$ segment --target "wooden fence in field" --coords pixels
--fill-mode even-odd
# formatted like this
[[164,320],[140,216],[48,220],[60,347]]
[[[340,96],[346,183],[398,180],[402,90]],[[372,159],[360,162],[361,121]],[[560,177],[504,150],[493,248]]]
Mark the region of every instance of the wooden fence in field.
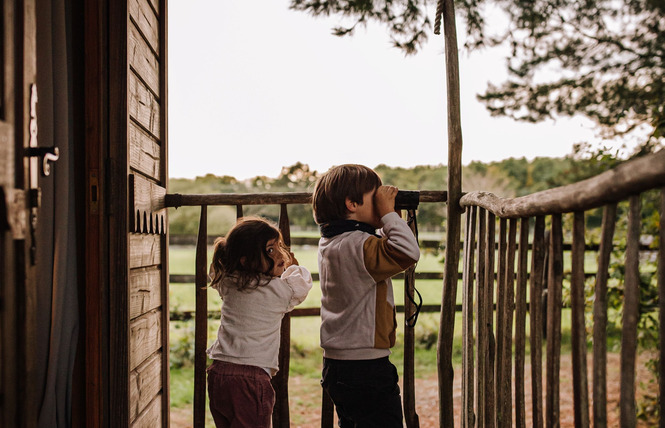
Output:
[[[545,379],[542,378],[543,359],[541,352],[543,341],[540,328],[542,313],[540,305],[530,307],[531,393],[533,427],[557,427],[560,420],[559,388],[563,267],[563,243],[562,213],[573,213],[571,292],[571,326],[574,418],[576,427],[606,427],[608,418],[607,401],[607,293],[608,271],[617,214],[617,202],[629,200],[628,228],[626,237],[623,321],[621,335],[620,423],[622,427],[635,427],[637,422],[635,391],[636,387],[637,325],[640,316],[639,289],[640,193],[661,187],[660,218],[660,246],[658,252],[658,280],[661,320],[664,313],[665,293],[664,275],[665,255],[662,244],[665,240],[665,149],[649,156],[628,162],[588,180],[519,198],[503,200],[489,193],[475,192],[461,196],[460,204],[467,211],[462,282],[463,286],[463,365],[461,422],[463,427],[486,426],[525,426],[525,395],[526,295],[541,296],[545,280],[548,284],[547,297]],[[603,206],[602,232],[594,290],[592,375],[590,396],[587,372],[587,347],[584,291],[585,211]],[[532,239],[531,265],[527,267],[527,247],[530,218],[535,220]],[[661,358],[660,375],[661,409],[663,397],[664,366]],[[499,225],[497,261],[494,257],[495,232],[497,220]],[[545,238],[546,217],[550,220],[548,243]],[[661,350],[665,335],[660,335]],[[448,354],[453,350],[447,347],[443,354]],[[492,313],[496,297],[495,319]],[[496,286],[493,276],[496,264]]]
[[[454,426],[458,420],[463,427],[526,427],[525,406],[530,400],[534,427],[556,427],[560,420],[559,375],[560,371],[564,237],[562,214],[573,213],[571,253],[571,329],[575,426],[607,427],[607,281],[618,203],[628,199],[630,207],[625,252],[624,311],[621,338],[621,377],[620,418],[622,427],[634,427],[636,423],[635,379],[639,310],[639,251],[645,249],[640,243],[640,194],[651,189],[661,189],[658,276],[661,319],[665,304],[664,266],[665,176],[665,149],[657,153],[625,163],[596,177],[567,186],[512,199],[502,199],[488,193],[478,192],[461,195],[460,204],[466,212],[466,227],[461,251],[462,257],[462,305],[456,303],[458,273],[456,268],[450,284],[446,282],[446,273],[429,273],[445,280],[441,305],[427,305],[424,311],[442,311],[438,347],[441,426]],[[280,205],[279,225],[288,246],[291,242],[287,205],[311,203],[310,193],[273,194],[166,195],[166,206],[201,206],[201,213],[196,258],[195,367],[194,426],[203,426],[205,415],[205,375],[208,313],[207,308],[207,207],[214,205],[235,205],[241,218],[244,205]],[[273,427],[289,427],[288,388],[291,315],[282,321],[279,373],[273,380],[277,398],[273,418]],[[404,325],[403,407],[407,427],[419,427],[414,382],[414,329]],[[462,372],[462,411],[458,416],[453,413],[452,374],[445,370],[448,363],[452,373],[452,332],[454,328],[454,312],[462,310],[463,357]],[[591,390],[587,374],[587,343],[585,324],[584,283],[588,276],[595,276],[595,297],[593,311],[593,345]],[[587,244],[584,237],[585,211],[604,206],[600,246]],[[322,427],[333,427],[333,404],[322,391]],[[449,203],[446,192],[422,191],[419,202]],[[597,272],[584,272],[584,253],[590,249],[598,252]],[[525,391],[525,352],[527,339],[530,343],[531,391]],[[405,293],[413,293],[416,275],[413,268],[405,273]],[[319,308],[295,309],[292,316],[314,316],[319,314]],[[546,296],[546,306],[527,304],[527,287],[529,296]],[[415,307],[405,296],[405,320],[414,313]],[[665,367],[661,359],[660,379],[665,379]],[[526,336],[527,312],[531,334]],[[527,265],[529,250],[532,261]]]

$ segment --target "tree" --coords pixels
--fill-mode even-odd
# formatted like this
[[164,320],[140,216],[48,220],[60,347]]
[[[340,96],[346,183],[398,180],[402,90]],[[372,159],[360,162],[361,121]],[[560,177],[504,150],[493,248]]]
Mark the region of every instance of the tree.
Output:
[[[662,140],[665,133],[665,80],[665,3],[661,0],[630,0],[623,2],[608,0],[590,0],[578,2],[564,2],[557,0],[457,0],[457,12],[466,24],[467,37],[464,46],[471,50],[505,44],[511,48],[511,56],[507,59],[508,81],[494,85],[490,84],[486,92],[478,96],[493,115],[506,116],[522,121],[537,122],[556,116],[584,115],[596,122],[604,137],[626,136],[639,129],[648,131],[645,143]],[[352,20],[350,25],[337,27],[333,32],[340,36],[353,34],[355,27],[373,21],[386,25],[393,44],[408,54],[414,54],[427,40],[431,24],[428,16],[435,16],[435,2],[428,0],[292,0],[291,8],[318,16],[339,15]],[[488,28],[486,22],[500,11],[509,18],[504,28]]]

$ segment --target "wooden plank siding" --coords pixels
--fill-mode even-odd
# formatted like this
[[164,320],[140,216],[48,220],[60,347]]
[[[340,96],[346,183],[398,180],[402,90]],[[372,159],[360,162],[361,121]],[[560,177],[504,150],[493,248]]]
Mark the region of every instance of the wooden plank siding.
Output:
[[165,84],[166,28],[164,8],[167,4],[146,0],[127,0],[125,5],[127,18],[126,89],[127,181],[128,189],[128,266],[129,272],[128,295],[129,316],[128,325],[129,376],[128,407],[128,426],[139,427],[169,426],[168,330],[167,247],[167,224],[164,196],[166,192],[166,146],[165,137],[166,119]]

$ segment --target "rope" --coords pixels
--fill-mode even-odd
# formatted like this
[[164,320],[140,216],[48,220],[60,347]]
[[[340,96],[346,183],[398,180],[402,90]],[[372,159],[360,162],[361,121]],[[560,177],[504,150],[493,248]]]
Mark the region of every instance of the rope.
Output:
[[434,34],[439,35],[440,33],[441,26],[444,6],[443,3],[444,0],[438,0],[436,14],[435,19]]
[[[418,302],[416,302],[414,296],[410,293],[407,281],[408,281],[407,276],[405,276],[405,286],[406,294],[408,299],[416,308],[414,314],[405,319],[405,324],[410,327],[415,327],[420,312],[423,304],[423,300],[421,295],[419,291],[415,288],[415,280],[414,283],[414,290],[418,298]],[[417,221],[414,209],[408,209],[407,212],[407,224],[412,225],[413,223],[413,229],[417,242],[418,240],[418,232]],[[413,267],[413,271],[415,272],[416,263]]]

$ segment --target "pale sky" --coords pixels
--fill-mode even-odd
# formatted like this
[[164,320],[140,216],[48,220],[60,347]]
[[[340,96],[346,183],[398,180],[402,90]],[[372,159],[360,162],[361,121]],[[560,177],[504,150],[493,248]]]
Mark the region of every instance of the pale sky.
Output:
[[[359,28],[354,36],[341,38],[331,35],[331,28],[338,23],[337,18],[319,19],[288,9],[289,0],[252,1],[244,0],[180,0],[169,2],[169,176],[192,178],[209,173],[245,179],[259,175],[277,177],[282,167],[301,162],[320,172],[341,163],[359,163],[374,167],[379,164],[404,167],[447,164],[446,86],[443,37],[430,34],[428,43],[417,55],[407,57],[391,45],[384,27]],[[469,56],[460,52],[461,107],[463,144],[463,163],[497,161],[510,157],[563,156],[571,152],[574,143],[582,141],[597,142],[596,133],[590,122],[583,118],[563,119],[537,124],[519,123],[507,118],[492,118],[475,96],[485,89],[488,81],[501,82],[505,77],[504,54],[497,50],[486,50]],[[458,18],[458,44],[462,46],[464,35]]]

